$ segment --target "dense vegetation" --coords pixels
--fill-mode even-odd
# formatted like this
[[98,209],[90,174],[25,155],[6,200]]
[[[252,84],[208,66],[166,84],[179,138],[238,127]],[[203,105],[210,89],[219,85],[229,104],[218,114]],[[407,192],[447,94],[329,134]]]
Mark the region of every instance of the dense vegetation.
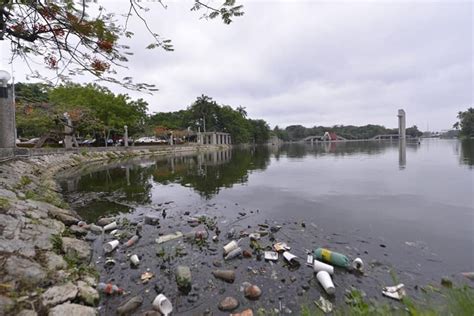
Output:
[[465,111],[460,111],[456,117],[460,120],[454,124],[453,127],[457,129],[460,129],[460,135],[463,137],[470,138],[474,138],[474,108],[470,107]]
[[93,84],[84,85],[74,84],[69,84],[53,87],[43,84],[29,84],[19,83],[15,85],[16,95],[16,118],[19,137],[39,137],[51,131],[61,132],[63,128],[61,121],[64,112],[68,112],[73,122],[77,136],[100,139],[107,139],[112,135],[123,135],[124,125],[128,126],[130,136],[135,137],[146,135],[150,136],[166,133],[170,131],[217,131],[230,133],[234,143],[264,143],[269,139],[270,130],[265,120],[255,120],[247,118],[246,108],[240,107],[234,109],[228,105],[220,105],[209,97],[203,95],[197,98],[195,102],[185,110],[147,115],[148,105],[143,99],[131,100],[127,94],[116,95],[106,88]]
[[[338,135],[348,139],[369,139],[380,134],[398,134],[398,129],[391,129],[378,125],[355,126],[349,125],[346,126],[342,125],[335,125],[331,127],[317,126],[309,128],[299,125],[292,125],[282,129],[276,126],[273,131],[276,136],[285,141],[295,141],[303,139],[309,136],[323,136],[325,132],[334,132]],[[422,134],[415,125],[406,129],[407,136],[412,137],[420,137]]]

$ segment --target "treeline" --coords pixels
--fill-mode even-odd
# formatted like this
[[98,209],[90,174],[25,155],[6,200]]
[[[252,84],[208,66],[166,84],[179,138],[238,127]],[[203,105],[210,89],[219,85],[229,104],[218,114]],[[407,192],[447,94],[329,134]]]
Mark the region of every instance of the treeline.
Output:
[[234,143],[266,143],[270,136],[270,129],[266,121],[259,119],[253,119],[247,118],[247,113],[244,107],[239,106],[235,109],[228,105],[220,105],[210,97],[205,95],[201,95],[186,110],[164,113],[158,113],[151,115],[148,119],[148,126],[162,126],[169,129],[178,130],[191,129],[189,130],[205,132],[217,131],[230,133]]
[[[399,129],[390,129],[380,125],[372,125],[358,126],[346,125],[348,126],[340,125],[336,125],[331,127],[317,126],[309,128],[299,125],[292,125],[282,129],[277,126],[273,129],[273,132],[276,136],[285,141],[296,141],[301,140],[309,136],[323,136],[325,132],[334,132],[338,135],[348,139],[369,139],[381,134],[397,134]],[[420,137],[422,134],[415,125],[406,129],[407,136],[416,137]]]
[[54,87],[44,84],[37,83],[31,84],[15,83],[17,132],[20,137],[39,137],[51,131],[61,132],[64,126],[63,113],[67,112],[70,116],[77,136],[90,137],[97,139],[108,139],[113,135],[122,135],[127,124],[130,137],[151,136],[158,134],[162,134],[172,130],[192,132],[197,131],[216,131],[230,133],[234,143],[266,143],[270,135],[270,128],[264,120],[249,119],[244,107],[238,107],[234,109],[228,105],[219,105],[210,97],[203,95],[197,98],[187,109],[175,112],[148,114],[148,103],[142,99],[133,100],[126,94],[115,94],[106,88],[95,84],[80,85],[71,83]]

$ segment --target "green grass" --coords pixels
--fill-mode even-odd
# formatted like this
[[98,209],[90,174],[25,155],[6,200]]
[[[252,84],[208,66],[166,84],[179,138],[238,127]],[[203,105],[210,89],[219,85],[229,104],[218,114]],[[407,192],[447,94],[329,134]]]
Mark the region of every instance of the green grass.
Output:
[[0,198],[0,209],[9,209],[10,205],[9,200],[5,198],[1,197]]
[[50,240],[52,244],[52,250],[57,254],[61,254],[62,252],[63,245],[61,237],[61,235],[57,234],[53,234],[52,236],[51,234]]

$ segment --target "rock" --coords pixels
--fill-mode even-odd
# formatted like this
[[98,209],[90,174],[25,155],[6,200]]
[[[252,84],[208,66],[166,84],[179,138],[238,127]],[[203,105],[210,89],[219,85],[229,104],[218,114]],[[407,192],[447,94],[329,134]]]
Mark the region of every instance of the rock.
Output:
[[67,284],[56,286],[50,287],[47,291],[42,294],[41,297],[42,306],[47,307],[51,307],[75,299],[78,293],[78,289],[75,285],[70,282],[66,283]]
[[84,316],[94,316],[98,315],[97,311],[94,308],[77,304],[65,303],[64,304],[53,307],[55,308],[50,309],[48,316],[62,316],[66,315],[73,316],[77,315]]
[[88,243],[84,241],[73,238],[66,237],[62,237],[62,250],[68,255],[73,256],[77,256],[78,259],[83,262],[87,263],[90,261],[91,253],[91,249]]
[[99,301],[100,297],[98,291],[92,287],[87,283],[83,281],[78,281],[77,284],[78,291],[78,295],[79,299],[87,305],[92,306],[96,306]]
[[453,287],[453,283],[452,280],[447,277],[442,277],[441,281],[441,285],[448,288],[452,288]]
[[16,194],[13,192],[12,191],[0,188],[0,196],[6,198],[12,199],[16,199]]
[[217,278],[220,279],[229,283],[233,283],[236,275],[234,270],[216,270],[211,273]]
[[242,253],[243,257],[246,258],[251,258],[252,256],[251,252],[247,250],[244,250]]
[[110,217],[108,218],[102,218],[97,221],[97,225],[101,226],[105,226],[115,221],[115,218],[114,217]]
[[239,304],[238,300],[232,297],[226,297],[220,302],[218,306],[219,310],[224,311],[231,311],[235,309],[239,306]]
[[84,227],[81,227],[77,225],[73,225],[69,227],[69,231],[76,236],[83,236],[87,235],[88,230]]
[[144,219],[145,223],[145,224],[150,225],[158,225],[159,223],[160,218],[158,216],[154,215],[145,215]]
[[260,288],[258,286],[254,285],[250,285],[250,286],[245,287],[244,292],[244,296],[249,299],[252,300],[256,300],[260,297],[262,292]]
[[67,267],[67,264],[63,257],[52,252],[48,252],[44,255],[45,259],[45,262],[46,266],[49,271],[54,271],[64,269]]
[[82,280],[89,285],[95,288],[97,285],[97,278],[89,275],[86,275],[82,277]]
[[142,316],[162,316],[162,314],[157,311],[149,310],[151,311],[145,311],[143,314],[142,312]]
[[221,267],[222,266],[222,262],[219,260],[214,260],[213,262],[213,266],[217,267]]
[[143,297],[141,296],[135,296],[126,302],[120,305],[117,309],[117,314],[120,315],[131,315],[138,307],[142,305],[143,301]]
[[253,312],[252,309],[247,309],[239,313],[232,314],[229,316],[253,316]]
[[189,267],[181,265],[176,268],[176,282],[178,286],[179,289],[183,291],[189,290],[191,287],[192,278],[191,275],[191,271]]
[[13,300],[8,297],[1,295],[0,296],[0,315],[6,315],[8,311],[12,310],[11,309],[15,304]]
[[20,281],[24,283],[32,285],[36,285],[40,283],[46,279],[47,275],[46,271],[37,263],[31,260],[14,256],[10,256],[5,262],[4,268],[7,280],[11,278],[15,281]]
[[15,315],[18,316],[36,316],[38,315],[35,311],[27,309],[25,309],[21,310],[18,314]]

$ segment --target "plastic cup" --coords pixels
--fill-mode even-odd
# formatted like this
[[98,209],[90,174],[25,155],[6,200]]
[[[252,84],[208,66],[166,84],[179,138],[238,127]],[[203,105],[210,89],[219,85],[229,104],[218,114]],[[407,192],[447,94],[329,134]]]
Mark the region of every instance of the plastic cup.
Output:
[[169,315],[172,312],[173,308],[171,303],[168,298],[164,295],[163,294],[159,294],[154,300],[152,304],[154,309],[159,311],[159,312],[165,316]]
[[224,252],[224,256],[225,255],[238,248],[238,243],[234,240],[230,242],[223,247]]
[[313,264],[313,268],[316,273],[320,272],[321,271],[325,271],[331,275],[334,274],[334,267],[332,266],[317,260],[314,260]]
[[298,263],[298,257],[295,255],[294,255],[287,251],[286,250],[283,254],[283,256],[289,263],[294,264]]
[[327,294],[331,295],[335,294],[335,287],[329,274],[327,271],[319,271],[317,274],[317,278],[320,283],[326,292]]
[[357,258],[352,262],[352,265],[353,269],[358,270],[356,271],[362,272],[364,268],[364,264],[362,260],[363,259]]
[[137,266],[138,265],[140,261],[137,255],[135,254],[131,256],[130,259],[131,263],[135,266]]
[[103,227],[104,232],[105,231],[112,230],[117,228],[117,224],[115,221]]
[[119,240],[114,240],[109,242],[105,244],[104,244],[103,248],[106,253],[112,252],[119,244]]

